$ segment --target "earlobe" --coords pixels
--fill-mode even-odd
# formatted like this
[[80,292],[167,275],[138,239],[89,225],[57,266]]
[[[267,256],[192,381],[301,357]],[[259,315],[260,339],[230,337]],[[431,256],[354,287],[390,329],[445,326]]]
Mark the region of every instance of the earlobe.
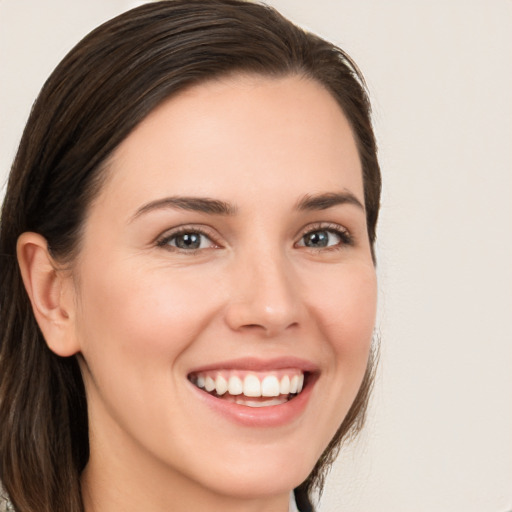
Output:
[[25,232],[18,238],[17,249],[17,256],[24,285],[30,299],[34,315],[49,348],[58,355],[65,357],[76,354],[79,350],[79,345],[76,338],[74,321],[75,305],[72,280],[68,273],[58,267],[49,252],[46,239],[37,233]]

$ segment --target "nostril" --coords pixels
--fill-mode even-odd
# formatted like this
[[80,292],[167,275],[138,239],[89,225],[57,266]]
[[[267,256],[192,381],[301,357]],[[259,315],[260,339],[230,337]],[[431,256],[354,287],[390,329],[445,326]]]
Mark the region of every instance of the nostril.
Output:
[[276,335],[289,329],[299,325],[298,322],[292,322],[290,325],[274,323],[276,324],[269,323],[265,324],[251,324],[243,325],[238,328],[239,331],[252,332],[255,334],[260,333],[267,337],[271,337]]

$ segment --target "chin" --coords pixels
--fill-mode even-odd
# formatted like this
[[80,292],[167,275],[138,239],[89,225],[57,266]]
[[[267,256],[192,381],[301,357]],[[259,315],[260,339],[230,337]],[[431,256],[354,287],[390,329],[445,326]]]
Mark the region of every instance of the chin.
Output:
[[[253,466],[249,469],[245,468],[243,473],[233,474],[232,470],[227,476],[220,481],[211,482],[210,488],[219,494],[232,496],[237,498],[254,499],[280,495],[290,492],[307,478],[312,468],[293,468],[295,461],[291,460],[282,466],[264,464]],[[219,475],[215,475],[216,481]]]
[[229,450],[219,465],[204,464],[203,485],[220,494],[235,496],[239,498],[254,498],[279,495],[290,492],[307,478],[317,461],[317,453],[313,453],[309,445],[309,451],[304,449],[304,444],[292,446],[285,443],[278,448],[274,447],[261,448],[256,446],[245,450]]

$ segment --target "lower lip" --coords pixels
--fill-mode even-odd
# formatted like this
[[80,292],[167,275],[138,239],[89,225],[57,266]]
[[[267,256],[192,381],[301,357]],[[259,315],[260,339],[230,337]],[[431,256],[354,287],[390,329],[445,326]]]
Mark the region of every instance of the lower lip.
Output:
[[193,389],[205,404],[219,414],[236,423],[250,427],[276,427],[285,425],[291,423],[301,415],[305,409],[310,398],[312,390],[316,381],[316,376],[310,374],[304,387],[301,393],[285,403],[278,405],[263,407],[251,407],[235,403],[220,399],[201,390],[191,383]]

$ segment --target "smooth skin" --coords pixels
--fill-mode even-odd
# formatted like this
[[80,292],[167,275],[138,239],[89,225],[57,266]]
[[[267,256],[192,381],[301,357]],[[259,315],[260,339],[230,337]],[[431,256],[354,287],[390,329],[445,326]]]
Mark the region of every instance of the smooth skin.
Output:
[[[106,182],[88,212],[79,254],[69,269],[62,268],[49,257],[44,239],[33,232],[21,235],[17,249],[24,279],[38,322],[51,349],[64,357],[79,353],[89,407],[91,458],[81,478],[86,512],[161,512],[166,511],[287,512],[289,492],[308,475],[350,408],[364,375],[370,349],[376,310],[376,279],[366,227],[361,166],[351,128],[334,98],[317,82],[298,76],[275,78],[238,75],[192,87],[157,107],[118,147],[108,164]],[[186,376],[195,368],[243,357],[265,360],[291,355],[314,364],[319,373],[304,411],[285,424],[271,427],[243,425],[205,405]],[[330,198],[326,206],[307,199]],[[209,200],[198,206],[197,198]]]

